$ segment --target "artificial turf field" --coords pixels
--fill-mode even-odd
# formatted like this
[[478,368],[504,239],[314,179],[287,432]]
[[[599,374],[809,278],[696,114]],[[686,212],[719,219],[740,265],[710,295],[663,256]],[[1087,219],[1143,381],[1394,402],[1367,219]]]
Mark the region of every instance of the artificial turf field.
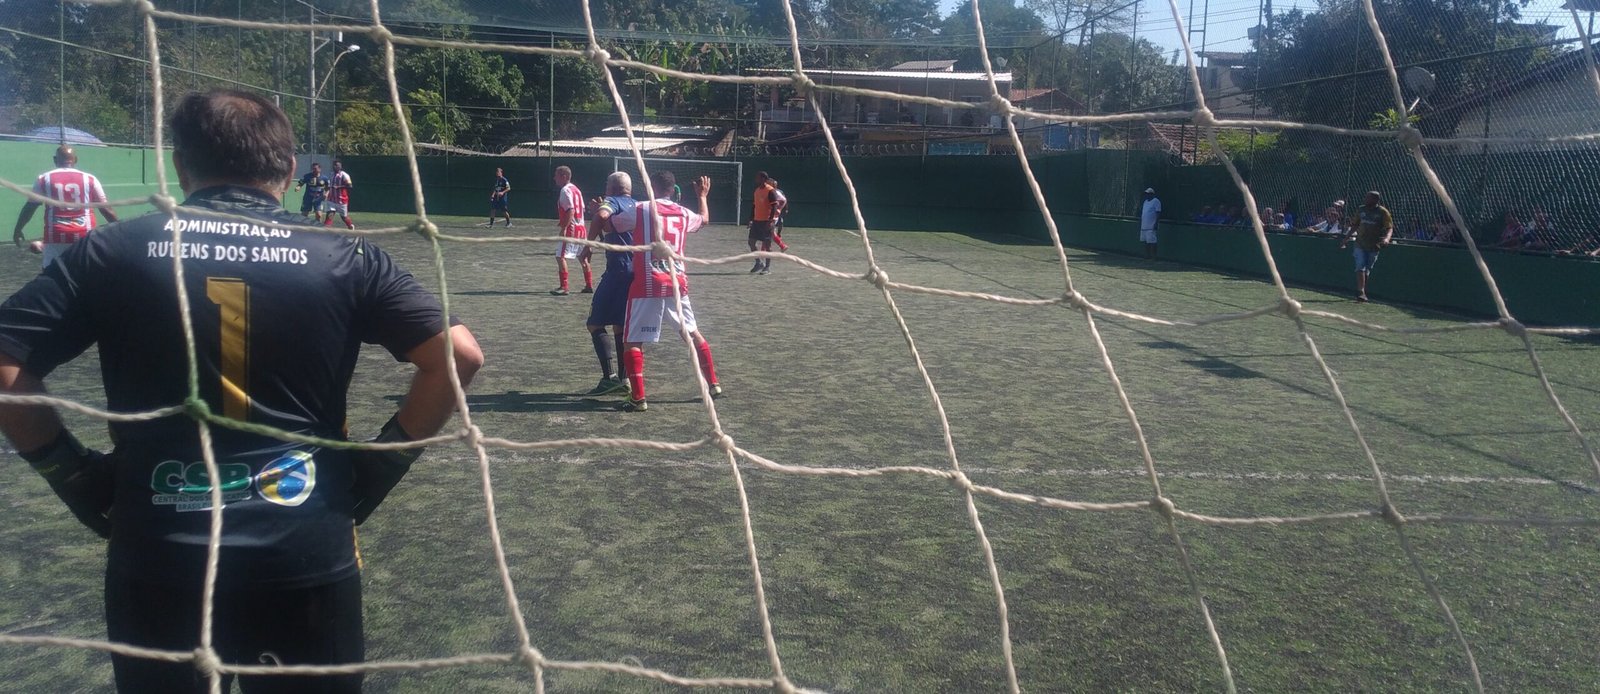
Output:
[[[552,659],[620,661],[693,677],[768,677],[732,476],[721,451],[708,447],[681,454],[624,449],[490,450],[499,521],[533,643]],[[745,476],[777,642],[788,676],[800,686],[844,692],[973,692],[1005,689],[999,622],[980,547],[956,486],[916,474],[862,479],[786,475],[746,467]],[[1107,318],[1098,324],[1146,433],[1167,495],[1186,511],[1237,518],[1367,510],[1379,505],[1367,465],[1316,367],[1288,320],[1273,318],[1177,329]],[[690,268],[695,307],[727,394],[715,403],[724,428],[741,446],[783,464],[835,467],[948,466],[933,408],[879,291],[867,282],[831,279],[779,260],[770,276],[749,276],[747,262]],[[1313,318],[1312,333],[1340,380],[1403,513],[1522,518],[1600,518],[1595,472],[1540,390],[1520,342],[1496,330],[1417,336],[1373,333]],[[1178,522],[1243,691],[1460,691],[1471,687],[1466,661],[1386,523],[1366,520],[1269,527],[1220,527]],[[1019,680],[1025,691],[1215,691],[1223,688],[1220,666],[1162,520],[1150,511],[1061,511],[980,496],[977,503],[1004,578]],[[896,293],[947,409],[962,465],[979,485],[1076,501],[1139,501],[1151,497],[1138,449],[1080,314],[1060,307],[1033,308]],[[599,376],[582,325],[589,297],[548,295],[556,280],[551,244],[446,244],[451,310],[476,332],[488,361],[468,395],[475,423],[490,435],[521,441],[593,436],[693,442],[711,430],[684,348],[674,341],[648,349],[649,412],[617,413],[618,397],[582,397]],[[1459,618],[1490,690],[1568,692],[1600,689],[1600,551],[1593,528],[1426,524],[1408,528],[1424,565]],[[362,530],[369,659],[395,660],[515,651],[516,641],[492,559],[475,456],[460,445],[434,448]],[[102,545],[74,522],[36,476],[16,460],[0,489],[0,633],[101,638]],[[895,281],[1024,297],[1060,296],[1063,280],[1052,248],[1005,237],[876,232],[877,257]],[[1070,251],[1077,287],[1098,304],[1165,317],[1195,317],[1257,308],[1275,301],[1272,287],[1255,278],[1120,256]],[[100,652],[37,646],[2,646],[0,692],[109,691],[110,661]],[[1600,431],[1597,342],[1534,337],[1557,391],[1586,432]],[[369,692],[531,692],[533,676],[514,664],[368,676]],[[350,397],[352,435],[370,437],[395,408],[410,371],[368,348]],[[1304,305],[1391,325],[1443,325],[1464,319],[1422,309],[1350,302],[1345,294],[1295,289]],[[840,230],[792,229],[795,253],[837,270],[865,271],[860,240]],[[550,692],[667,691],[666,685],[610,674],[548,672]],[[98,363],[88,354],[48,379],[55,393],[100,405]],[[690,254],[714,258],[744,251],[744,230],[720,225],[689,238]],[[379,241],[430,286],[436,286],[428,244],[409,234]],[[490,231],[465,218],[438,220],[448,232],[479,236],[551,232],[546,220]],[[12,292],[38,270],[34,255],[0,257],[0,291]],[[86,417],[67,415],[86,442],[105,445],[104,427]],[[362,215],[363,226],[404,223],[400,216]],[[1330,243],[1329,263],[1349,263]]]

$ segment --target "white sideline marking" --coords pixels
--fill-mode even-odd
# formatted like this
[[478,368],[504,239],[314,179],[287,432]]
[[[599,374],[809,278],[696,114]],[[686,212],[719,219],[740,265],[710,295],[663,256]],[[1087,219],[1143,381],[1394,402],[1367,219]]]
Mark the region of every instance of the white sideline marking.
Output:
[[[1290,482],[1335,482],[1372,483],[1371,475],[1340,473],[1303,473],[1180,471],[1160,471],[1161,479],[1181,479],[1211,481]],[[1478,484],[1491,485],[1566,486],[1600,495],[1600,489],[1578,480],[1558,480],[1536,477],[1494,477],[1486,476],[1385,474],[1386,481],[1423,484],[1466,485]],[[1031,470],[985,467],[965,467],[965,471],[970,475],[1061,477],[1103,479],[1122,478],[1144,478],[1147,473],[1141,469],[1071,469]],[[613,461],[604,463],[608,465],[644,468],[693,468],[722,469],[726,463],[693,460]],[[522,463],[549,459],[515,452],[491,449],[491,459]],[[555,456],[554,462],[573,465],[590,465],[600,462],[577,454],[566,453]],[[875,469],[869,466],[828,466],[833,468],[864,471]],[[476,458],[451,454],[451,460],[457,462],[475,462]],[[755,465],[748,468],[759,470]]]

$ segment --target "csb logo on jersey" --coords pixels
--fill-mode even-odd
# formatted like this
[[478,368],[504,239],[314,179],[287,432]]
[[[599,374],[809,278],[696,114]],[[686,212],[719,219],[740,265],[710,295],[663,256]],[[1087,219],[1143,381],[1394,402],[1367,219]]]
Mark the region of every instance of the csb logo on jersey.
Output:
[[265,466],[255,477],[256,486],[264,500],[283,506],[298,506],[309,498],[315,486],[316,466],[311,452],[295,450],[287,453]]
[[[315,487],[316,468],[312,452],[291,449],[265,465],[257,472],[252,473],[252,465],[238,462],[218,462],[217,466],[221,479],[220,489],[224,506],[248,500],[257,492],[262,499],[277,505],[292,507],[301,505],[310,497]],[[157,465],[151,474],[152,505],[171,507],[180,512],[205,511],[211,508],[212,483],[204,463],[167,460]]]

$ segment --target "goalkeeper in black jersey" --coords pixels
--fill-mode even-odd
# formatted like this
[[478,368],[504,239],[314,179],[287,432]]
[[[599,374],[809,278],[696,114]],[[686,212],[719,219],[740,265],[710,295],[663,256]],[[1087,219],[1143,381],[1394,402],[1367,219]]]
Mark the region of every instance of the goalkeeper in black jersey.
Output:
[[[0,392],[43,393],[43,378],[93,345],[97,347],[110,411],[136,412],[187,404],[188,363],[172,257],[181,257],[195,343],[200,400],[188,412],[148,421],[110,423],[116,447],[109,455],[88,450],[66,430],[54,409],[42,406],[0,405],[0,429],[81,521],[109,541],[105,598],[110,641],[183,652],[197,647],[214,484],[219,486],[224,508],[213,645],[223,664],[329,664],[363,660],[360,577],[353,531],[404,475],[421,450],[347,451],[285,441],[212,425],[218,480],[207,474],[193,415],[202,406],[213,415],[335,440],[344,438],[346,395],[361,343],[378,344],[417,369],[408,395],[376,440],[392,443],[432,436],[451,418],[455,402],[447,364],[446,335],[453,339],[455,368],[464,386],[483,362],[477,343],[464,326],[448,326],[439,302],[377,246],[358,239],[291,229],[302,220],[277,204],[293,167],[294,140],[288,119],[272,102],[245,92],[217,91],[184,97],[170,117],[174,164],[187,199],[172,218],[160,213],[106,227],[75,246],[0,307]],[[207,692],[207,680],[195,665],[112,655],[119,692]],[[244,692],[358,692],[361,675],[240,677]]]

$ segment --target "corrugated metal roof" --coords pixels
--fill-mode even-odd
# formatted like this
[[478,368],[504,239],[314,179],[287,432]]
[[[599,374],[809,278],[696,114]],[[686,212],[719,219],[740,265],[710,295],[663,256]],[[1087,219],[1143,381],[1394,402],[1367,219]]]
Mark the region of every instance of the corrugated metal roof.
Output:
[[[812,69],[807,69],[806,74],[815,80],[820,76],[850,77],[892,80],[919,81],[923,80],[940,81],[966,81],[987,82],[986,72],[916,72],[885,70],[873,71]],[[767,74],[791,74],[793,70],[781,68],[750,68],[749,72]],[[999,72],[994,74],[997,81],[1009,83],[1012,77],[1010,72]]]
[[[616,152],[626,153],[632,151],[626,137],[604,137],[587,139],[528,142],[519,143],[514,149],[530,149],[541,152],[545,149],[564,150],[578,152],[590,151],[611,153]],[[653,137],[636,135],[635,139],[638,143],[641,150],[646,153],[669,148],[692,142],[703,142],[703,138],[689,137]]]
[[923,61],[910,61],[901,63],[891,67],[890,70],[901,71],[940,71],[949,72],[953,70],[956,60],[927,60]]
[[[635,135],[674,136],[709,138],[719,134],[719,128],[712,126],[705,126],[670,124],[654,123],[650,124],[642,123],[636,123],[631,126]],[[624,129],[620,123],[603,129],[603,133],[613,133],[619,138]]]

